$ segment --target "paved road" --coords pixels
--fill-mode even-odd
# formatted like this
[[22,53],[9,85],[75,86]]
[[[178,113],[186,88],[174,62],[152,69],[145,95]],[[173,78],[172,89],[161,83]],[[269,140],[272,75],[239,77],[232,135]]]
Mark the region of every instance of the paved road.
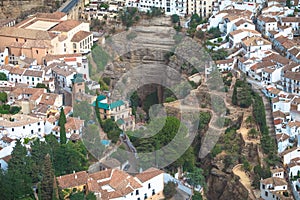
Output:
[[78,0],[72,0],[68,1],[61,6],[61,7],[57,10],[61,12],[68,13],[75,5],[76,7],[76,4],[80,1]]

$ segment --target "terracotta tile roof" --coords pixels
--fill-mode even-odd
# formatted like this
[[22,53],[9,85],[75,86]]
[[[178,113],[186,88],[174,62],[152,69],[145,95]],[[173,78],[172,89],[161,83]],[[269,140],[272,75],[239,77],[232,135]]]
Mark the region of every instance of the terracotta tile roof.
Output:
[[[21,114],[16,114],[18,115],[5,115],[1,116],[4,118],[1,120],[0,121],[0,126],[8,128],[11,127],[18,127],[39,122],[42,122],[42,120],[37,118],[26,115]],[[12,121],[8,120],[11,118],[13,118],[16,120]]]
[[67,32],[73,29],[81,24],[82,22],[75,20],[65,20],[67,21],[63,21],[51,29],[49,30],[52,31],[56,31]]
[[84,185],[87,183],[88,175],[86,171],[80,171],[75,173],[62,176],[58,177],[57,178],[59,186],[63,189],[71,188],[74,187]]
[[50,61],[55,60],[67,58],[72,57],[70,58],[77,57],[82,57],[82,54],[76,53],[74,54],[69,54],[53,55],[48,54],[43,58],[47,61]]
[[295,147],[288,149],[281,153],[282,154],[279,154],[283,156],[288,154],[294,151],[300,149],[298,147]]
[[288,78],[292,80],[295,80],[300,81],[300,72],[293,72],[287,71],[283,76],[286,78]]
[[290,60],[278,54],[274,53],[268,56],[263,58],[262,61],[268,61],[268,60],[273,62],[274,63],[279,63],[283,65],[286,65],[290,63]]
[[65,15],[66,17],[66,13],[60,12],[54,12],[52,13],[37,13],[35,16],[40,19],[54,19],[58,20],[64,17]]
[[68,117],[67,120],[66,125],[65,123],[65,128],[67,132],[74,130],[80,130],[84,125],[84,120],[81,120],[77,118],[72,117]]
[[24,72],[23,76],[25,76],[38,77],[42,78],[43,77],[44,71],[40,70],[34,70],[28,69]]
[[[265,39],[261,37],[253,36],[254,37],[249,37],[242,40],[242,44],[243,43],[247,46],[254,46],[267,45],[271,45],[272,43]],[[263,42],[262,43],[262,44],[259,43]]]
[[271,178],[267,178],[260,181],[261,183],[266,185],[268,184],[272,184],[274,186],[280,186],[287,185],[287,181],[286,183],[285,179],[276,177],[269,177]]
[[237,21],[234,23],[237,27],[245,23],[253,24],[254,25],[252,21],[251,20],[243,19],[245,18],[241,19]]
[[8,161],[13,157],[10,155],[0,158],[3,159],[6,163],[10,162]]
[[272,174],[280,172],[284,172],[284,169],[282,168],[275,168],[277,169],[272,169],[270,170]]
[[141,182],[145,182],[165,172],[162,172],[164,171],[154,168],[150,168],[145,171],[136,175],[135,177],[138,178]]
[[83,40],[93,34],[90,32],[84,31],[80,31],[76,33],[71,40],[71,42],[79,42]]
[[12,27],[1,27],[0,30],[0,36],[12,37],[17,38],[23,38],[35,40],[51,40],[54,36],[53,34],[46,32],[48,31],[35,30],[27,29]]
[[22,75],[24,73],[25,69],[23,68],[16,67],[12,67],[10,70],[10,74]]
[[7,143],[10,143],[15,140],[7,136],[4,136],[0,139],[3,141]]
[[258,17],[258,20],[262,21],[266,23],[272,23],[277,22],[275,18],[261,15]]
[[47,48],[51,48],[53,46],[50,44],[51,43],[43,40],[29,40],[25,42],[22,47],[25,48],[43,48],[43,49]]
[[219,60],[215,61],[217,65],[222,64],[232,64],[234,59],[232,58],[233,59]]
[[[272,99],[272,103],[276,103],[279,102],[279,98],[277,97],[276,97]],[[274,116],[274,113],[273,114]]]
[[49,93],[46,93],[42,94],[42,97],[40,101],[40,104],[48,105],[49,106],[53,106],[56,100],[59,96],[59,94]]
[[65,115],[71,114],[69,113],[72,112],[73,108],[70,106],[64,106],[64,111]]
[[112,169],[106,169],[108,170],[99,171],[95,173],[89,174],[89,177],[92,178],[92,179],[97,181],[98,180],[107,179],[111,177]]
[[290,136],[284,133],[280,134],[276,134],[276,138],[278,142],[280,141],[284,141],[290,138]]
[[71,75],[77,72],[76,71],[73,67],[72,67],[65,64],[63,65],[65,66],[63,66],[56,64],[55,63],[54,67],[51,68],[53,72],[54,72],[59,75],[66,77]]
[[283,17],[282,16],[281,21],[286,23],[286,22],[290,23],[288,22],[298,22],[299,23],[300,22],[300,18],[298,17]]
[[21,87],[17,88],[10,93],[13,95],[25,95],[25,94],[30,96],[29,99],[31,100],[35,100],[39,98],[42,94],[46,92],[46,89],[42,88],[19,88]]
[[265,72],[269,74],[273,73],[275,70],[275,68],[272,68],[266,67],[262,70]]
[[285,114],[281,111],[279,110],[272,113],[274,119],[279,118],[285,119],[286,115],[287,114]]
[[298,121],[290,121],[289,123],[288,121],[288,126],[291,127],[296,127],[294,126],[299,127],[300,127],[300,122]]
[[286,42],[281,43],[283,47],[286,47],[284,48],[289,49],[295,46],[296,44],[297,46],[297,43],[293,41],[289,40],[284,41]]
[[[143,187],[142,186],[135,178],[131,176],[127,173],[123,171],[116,169],[107,169],[109,170],[100,171],[89,175],[88,188],[92,191],[101,193],[101,199],[106,200],[107,200],[124,196],[133,192],[135,189]],[[106,186],[110,186],[113,190],[111,191],[105,190],[100,187]]]

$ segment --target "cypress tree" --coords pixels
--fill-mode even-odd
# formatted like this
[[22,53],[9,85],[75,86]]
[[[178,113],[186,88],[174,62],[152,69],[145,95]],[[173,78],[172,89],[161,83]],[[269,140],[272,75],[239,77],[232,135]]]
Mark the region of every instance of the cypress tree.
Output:
[[67,139],[66,136],[66,132],[65,128],[66,118],[64,111],[63,107],[62,109],[61,107],[59,122],[58,121],[60,128],[60,143],[62,144],[66,144]]
[[232,103],[233,105],[237,105],[238,101],[237,103],[237,88],[235,85],[234,88],[232,96]]
[[52,200],[54,188],[54,175],[51,162],[50,156],[48,153],[45,157],[44,163],[43,174],[43,179],[41,185],[41,195],[43,200]]

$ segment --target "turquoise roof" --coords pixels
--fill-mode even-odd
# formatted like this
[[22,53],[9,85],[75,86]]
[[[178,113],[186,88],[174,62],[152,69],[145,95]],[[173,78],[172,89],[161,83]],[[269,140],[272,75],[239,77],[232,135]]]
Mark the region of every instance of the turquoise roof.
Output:
[[100,101],[104,100],[105,98],[106,100],[106,96],[101,94],[102,95],[97,96],[97,100]]
[[121,119],[119,119],[115,122],[119,125],[125,124],[125,121],[124,120],[120,118]]
[[71,79],[72,83],[74,84],[75,83],[79,83],[84,82],[83,75],[84,74],[74,74],[73,79]]
[[[117,107],[119,107],[125,104],[124,103],[122,100],[120,100],[116,101],[109,104],[107,103],[102,103],[99,101],[104,100],[99,96],[104,96],[106,98],[104,95],[100,95],[97,97],[98,103],[98,108],[104,109],[107,110],[113,109]],[[92,102],[94,103],[91,105],[96,106],[96,102]]]

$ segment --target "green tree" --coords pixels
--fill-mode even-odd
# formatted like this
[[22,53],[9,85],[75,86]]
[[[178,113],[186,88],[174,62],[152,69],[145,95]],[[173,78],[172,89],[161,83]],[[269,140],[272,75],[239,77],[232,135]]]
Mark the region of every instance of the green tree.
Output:
[[90,104],[86,101],[81,101],[79,102],[74,104],[74,108],[72,109],[74,109],[73,114],[74,117],[81,117],[79,118],[87,122],[88,121],[92,118],[90,116],[92,112],[92,108]]
[[170,199],[177,193],[176,188],[177,187],[175,183],[170,181],[164,186],[163,193],[166,199]]
[[54,187],[54,180],[55,180],[53,171],[51,161],[50,156],[48,153],[45,157],[44,162],[43,174],[43,178],[41,184],[41,195],[43,200],[51,200],[54,194],[53,195],[54,190],[53,185]]
[[5,81],[7,81],[7,77],[5,73],[1,72],[0,73],[0,80]]
[[172,23],[176,24],[177,23],[181,20],[180,19],[178,15],[177,14],[173,14],[172,16],[171,14],[171,19]]
[[232,103],[233,105],[237,105],[238,101],[237,103],[237,88],[235,85],[234,88],[232,96]]
[[3,103],[7,102],[7,93],[5,92],[0,92],[0,101]]
[[195,166],[191,172],[187,174],[187,177],[189,184],[193,186],[194,187],[198,186],[199,185],[203,187],[207,186],[206,185],[205,181],[205,177],[203,175],[203,170],[200,168],[196,167]]
[[37,83],[36,88],[43,88],[47,89],[48,92],[49,90],[49,89],[45,84],[41,83]]
[[63,107],[62,107],[60,111],[60,115],[58,123],[60,127],[60,143],[62,144],[66,144],[67,140],[66,135],[65,125],[67,120],[66,119],[66,118]]
[[253,116],[251,115],[249,116],[248,116],[246,120],[245,121],[245,122],[247,126],[247,128],[253,126],[251,125],[255,122]]
[[193,197],[192,195],[192,200],[202,200],[203,199],[201,193],[197,192],[194,192]]
[[257,130],[253,128],[251,128],[248,132],[248,136],[251,136],[252,138],[256,138],[258,134]]
[[11,194],[11,198],[9,199],[17,199],[22,198],[26,196],[33,196],[33,192],[31,187],[32,185],[32,180],[29,174],[31,173],[31,162],[30,157],[27,156],[27,151],[25,147],[23,146],[19,140],[18,139],[12,153],[12,157],[8,164],[8,171],[7,176],[9,188]]

